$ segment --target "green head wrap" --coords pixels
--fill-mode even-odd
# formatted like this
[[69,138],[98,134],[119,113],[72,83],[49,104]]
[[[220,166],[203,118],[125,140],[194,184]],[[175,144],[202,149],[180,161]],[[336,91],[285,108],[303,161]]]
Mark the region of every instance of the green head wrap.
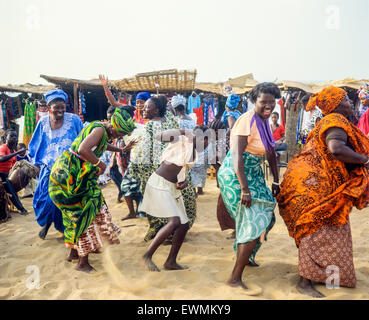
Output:
[[132,119],[128,113],[128,112],[118,107],[117,107],[111,119],[111,123],[114,129],[115,129],[119,132],[125,134],[131,133],[136,127]]

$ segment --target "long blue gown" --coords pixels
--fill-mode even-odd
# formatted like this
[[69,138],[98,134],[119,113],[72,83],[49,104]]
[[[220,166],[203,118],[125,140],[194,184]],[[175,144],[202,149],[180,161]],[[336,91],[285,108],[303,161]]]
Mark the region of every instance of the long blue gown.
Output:
[[50,171],[52,166],[59,155],[70,147],[73,142],[83,128],[82,120],[77,115],[70,113],[64,113],[64,121],[61,128],[55,130],[51,130],[50,121],[50,116],[45,116],[40,119],[36,127],[29,145],[29,156],[33,164],[40,167],[39,181],[33,197],[33,206],[38,224],[43,227],[45,224],[54,223],[55,228],[60,232],[64,232],[64,226],[62,220],[62,215],[60,211],[50,199],[48,191]]

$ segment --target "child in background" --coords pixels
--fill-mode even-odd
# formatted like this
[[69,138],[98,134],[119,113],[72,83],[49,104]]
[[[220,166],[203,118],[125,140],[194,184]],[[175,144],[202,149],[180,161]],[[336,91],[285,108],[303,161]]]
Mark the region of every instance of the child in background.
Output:
[[[24,198],[33,197],[33,193],[34,193],[37,186],[37,180],[35,179],[31,179],[28,185],[22,190],[23,194],[20,198],[22,199]],[[27,151],[27,146],[23,143],[18,143],[17,150],[20,151],[20,150],[24,150],[24,151],[18,154],[17,157],[17,161],[25,160],[26,161],[31,163]]]

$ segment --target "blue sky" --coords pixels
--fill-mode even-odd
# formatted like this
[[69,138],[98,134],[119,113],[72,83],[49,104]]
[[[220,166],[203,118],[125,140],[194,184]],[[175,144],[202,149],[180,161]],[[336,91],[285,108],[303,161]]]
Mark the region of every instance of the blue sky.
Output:
[[39,74],[85,79],[96,78],[99,73],[105,73],[111,80],[132,76],[137,73],[165,69],[198,69],[197,81],[217,82],[252,72],[258,81],[290,80],[303,81],[320,81],[341,79],[346,77],[369,78],[369,51],[368,32],[369,0],[222,0],[189,0],[185,1],[171,0],[97,0],[67,0],[63,1],[47,0],[0,0],[0,31],[2,47],[0,52],[0,84],[44,83]]

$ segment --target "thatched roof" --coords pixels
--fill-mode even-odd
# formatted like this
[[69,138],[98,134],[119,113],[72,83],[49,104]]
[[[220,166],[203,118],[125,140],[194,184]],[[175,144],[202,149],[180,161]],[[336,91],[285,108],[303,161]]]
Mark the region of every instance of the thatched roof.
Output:
[[74,84],[78,84],[79,89],[94,90],[103,91],[103,89],[98,79],[88,80],[81,80],[68,78],[51,76],[44,75],[40,75],[40,77],[46,80],[51,83],[55,84],[57,87],[61,87],[66,89],[67,90],[73,91]]
[[258,84],[258,81],[254,80],[252,72],[248,74],[234,78],[229,78],[226,82],[210,83],[195,83],[195,89],[198,90],[215,93],[221,95],[226,95],[226,90],[224,89],[228,86],[232,86],[232,91],[236,94],[243,94],[252,90],[252,88]]
[[291,81],[282,81],[282,89],[286,90],[290,88],[299,89],[304,91],[308,93],[315,93],[329,86],[334,86],[344,88],[359,89],[361,85],[365,82],[369,82],[369,80],[364,79],[358,80],[351,78],[346,78],[341,80],[329,81],[321,83],[306,83]]
[[41,94],[41,95],[51,90],[55,89],[55,86],[49,85],[35,85],[28,83],[21,85],[12,85],[0,86],[0,92],[13,92],[26,93]]
[[187,70],[179,71],[176,69],[171,69],[169,70],[164,70],[145,73],[140,73],[133,77],[120,80],[110,81],[118,90],[123,91],[148,91],[153,92],[160,91],[158,92],[169,91],[176,91],[180,92],[187,91],[192,91],[195,86],[196,73],[197,74],[196,70]]

